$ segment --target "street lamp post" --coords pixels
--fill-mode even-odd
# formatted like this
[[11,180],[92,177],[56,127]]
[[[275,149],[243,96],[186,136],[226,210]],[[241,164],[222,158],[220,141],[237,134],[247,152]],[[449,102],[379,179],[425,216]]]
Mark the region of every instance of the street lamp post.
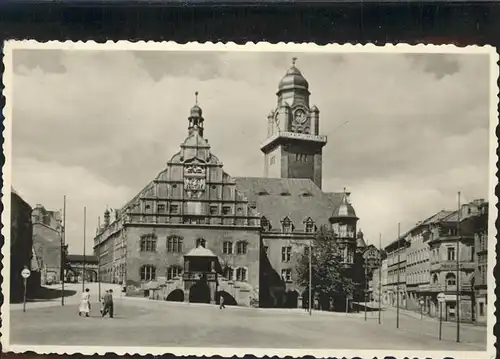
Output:
[[85,250],[86,244],[86,207],[84,207],[84,218],[83,237],[83,261],[82,280],[82,293],[85,292],[85,274],[86,248]]
[[379,234],[379,276],[378,295],[379,306],[378,317],[378,323],[381,324],[381,292],[382,286],[381,282],[382,276],[382,260],[381,255],[382,257],[381,238],[381,234]]
[[64,306],[65,274],[65,266],[66,262],[65,253],[65,230],[66,208],[66,195],[64,195],[63,208],[63,222],[61,232],[61,280],[62,286],[61,305]]
[[456,274],[457,272],[456,279],[456,318],[457,322],[456,335],[456,341],[460,343],[460,292],[459,288],[460,284],[460,259],[459,261],[460,253],[460,219],[461,215],[460,190],[458,193],[458,200],[457,223],[457,240],[456,263]]
[[309,302],[309,314],[311,317],[312,313],[312,242],[310,239],[309,244]]

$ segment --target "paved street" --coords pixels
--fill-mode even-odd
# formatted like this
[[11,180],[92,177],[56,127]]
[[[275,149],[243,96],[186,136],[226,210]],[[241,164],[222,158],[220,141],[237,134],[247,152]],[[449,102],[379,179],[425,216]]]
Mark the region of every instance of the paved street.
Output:
[[368,313],[368,321],[364,322],[364,313],[355,314],[316,312],[310,317],[303,310],[285,309],[259,309],[231,307],[221,311],[218,307],[209,305],[176,303],[142,299],[121,298],[116,294],[115,304],[116,318],[100,318],[98,311],[99,305],[94,303],[92,318],[81,318],[77,316],[78,295],[67,298],[67,305],[62,307],[57,303],[29,303],[27,312],[23,313],[19,305],[11,308],[11,343],[17,344],[97,345],[134,346],[176,346],[304,348],[385,349],[470,350],[485,350],[486,328],[463,325],[462,331],[462,343],[455,343],[455,326],[451,323],[443,323],[443,341],[437,339],[438,327],[436,321],[429,319],[420,320],[410,316],[401,316],[399,331],[395,327],[395,314],[390,311],[383,312],[382,326],[378,324],[377,313]]

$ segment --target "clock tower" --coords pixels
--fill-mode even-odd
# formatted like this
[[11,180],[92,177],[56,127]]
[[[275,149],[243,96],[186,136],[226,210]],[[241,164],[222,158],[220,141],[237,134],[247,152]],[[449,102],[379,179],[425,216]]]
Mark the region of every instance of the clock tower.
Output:
[[311,179],[320,189],[322,184],[322,148],[327,142],[327,137],[319,134],[319,109],[315,106],[309,107],[309,85],[307,81],[295,66],[296,58],[294,58],[292,65],[280,82],[277,94],[277,106],[268,116],[268,137],[260,147],[265,156],[265,177],[276,178],[304,178]]

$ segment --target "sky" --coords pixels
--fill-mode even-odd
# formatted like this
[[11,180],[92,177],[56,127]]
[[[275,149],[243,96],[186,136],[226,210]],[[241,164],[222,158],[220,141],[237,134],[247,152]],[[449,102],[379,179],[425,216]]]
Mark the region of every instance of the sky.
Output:
[[70,253],[83,253],[83,207],[87,210],[86,251],[91,252],[98,216],[102,216],[106,207],[121,208],[164,168],[186,136],[189,111],[194,104],[196,90],[205,120],[205,136],[231,176],[263,176],[263,155],[258,148],[267,135],[267,114],[276,107],[277,84],[290,66],[292,57],[298,57],[296,65],[310,84],[311,104],[320,108],[320,132],[329,136],[323,155],[323,191],[341,191],[345,187],[349,192],[367,242],[377,245],[381,233],[383,246],[396,239],[398,222],[403,232],[420,221],[443,209],[456,209],[458,191],[462,192],[462,202],[488,197],[489,64],[487,55],[441,54],[362,54],[243,52],[78,51],[72,50],[15,50],[12,94],[12,185],[30,205],[42,204],[49,210],[63,209],[63,195],[67,196],[66,219],[66,238]]

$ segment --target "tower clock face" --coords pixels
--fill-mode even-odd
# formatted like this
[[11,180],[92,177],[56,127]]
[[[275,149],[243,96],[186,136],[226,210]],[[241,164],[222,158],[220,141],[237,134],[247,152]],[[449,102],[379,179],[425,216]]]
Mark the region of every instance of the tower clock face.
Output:
[[307,117],[306,113],[302,110],[297,110],[295,113],[295,118],[294,118],[296,123],[300,124],[304,124],[306,122],[307,118]]

